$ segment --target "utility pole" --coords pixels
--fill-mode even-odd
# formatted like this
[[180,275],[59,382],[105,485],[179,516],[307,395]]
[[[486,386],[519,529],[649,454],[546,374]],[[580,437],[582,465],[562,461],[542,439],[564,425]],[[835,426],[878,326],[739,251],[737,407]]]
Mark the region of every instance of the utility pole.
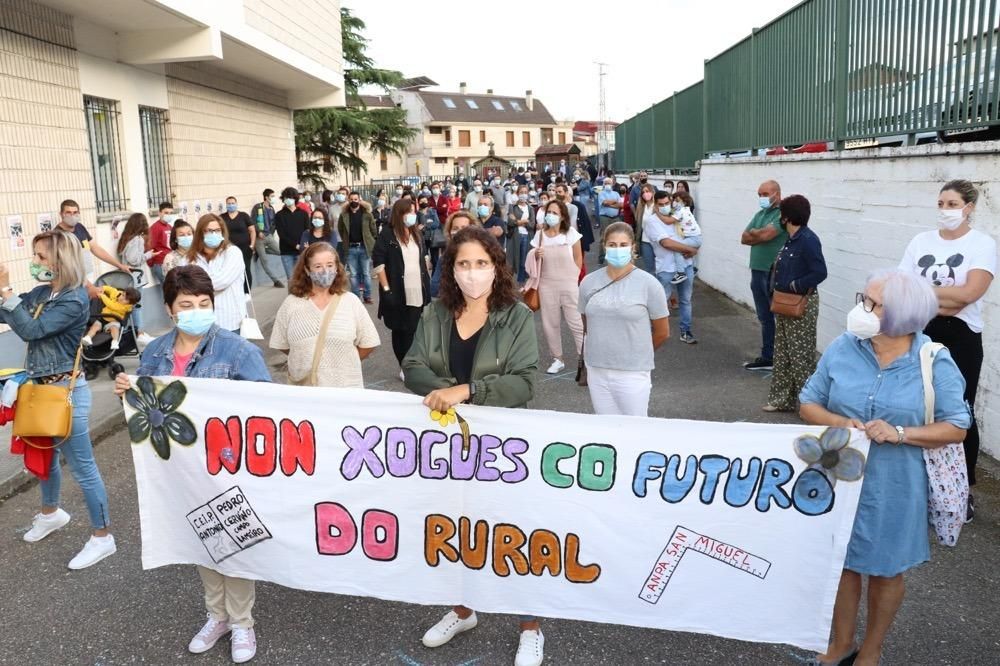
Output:
[[606,104],[605,81],[607,63],[599,62],[594,62],[599,68],[599,109],[598,132],[598,148],[602,160],[606,160],[606,154],[608,150],[607,131]]

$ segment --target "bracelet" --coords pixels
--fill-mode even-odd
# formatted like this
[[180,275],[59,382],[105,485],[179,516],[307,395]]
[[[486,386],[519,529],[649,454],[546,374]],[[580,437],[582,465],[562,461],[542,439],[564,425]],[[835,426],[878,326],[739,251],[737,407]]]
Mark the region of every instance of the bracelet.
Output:
[[903,426],[897,425],[895,429],[897,433],[897,439],[896,446],[902,444],[905,438],[905,430]]

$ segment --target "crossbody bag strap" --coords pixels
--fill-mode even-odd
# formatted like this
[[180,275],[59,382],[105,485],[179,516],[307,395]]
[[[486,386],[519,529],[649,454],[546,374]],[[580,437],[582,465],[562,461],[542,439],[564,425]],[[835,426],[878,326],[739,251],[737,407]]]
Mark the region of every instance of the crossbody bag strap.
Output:
[[78,377],[83,345],[81,340],[81,343],[78,347],[75,358],[74,365],[71,376],[70,382],[68,387],[70,403],[72,404],[72,396]]
[[942,344],[933,342],[926,342],[920,349],[920,359],[924,398],[925,413],[924,424],[930,424],[934,423],[934,408],[936,395],[933,385],[933,361],[935,356],[943,346]]
[[312,365],[309,377],[312,385],[316,384],[319,365],[321,361],[324,350],[326,334],[328,330],[330,322],[341,300],[341,294],[336,294],[329,302],[322,319],[314,351]]

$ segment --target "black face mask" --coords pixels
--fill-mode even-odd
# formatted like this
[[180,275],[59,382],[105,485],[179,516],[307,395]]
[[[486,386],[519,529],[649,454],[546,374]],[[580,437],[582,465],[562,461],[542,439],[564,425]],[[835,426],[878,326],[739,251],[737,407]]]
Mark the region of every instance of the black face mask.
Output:
[[643,178],[639,180],[640,184],[646,184],[647,180],[646,178]]
[[350,207],[355,209],[359,207],[360,203],[355,201],[351,201],[353,202],[350,202]]
[[427,209],[429,204],[425,202],[421,203],[419,205],[420,210],[421,209]]

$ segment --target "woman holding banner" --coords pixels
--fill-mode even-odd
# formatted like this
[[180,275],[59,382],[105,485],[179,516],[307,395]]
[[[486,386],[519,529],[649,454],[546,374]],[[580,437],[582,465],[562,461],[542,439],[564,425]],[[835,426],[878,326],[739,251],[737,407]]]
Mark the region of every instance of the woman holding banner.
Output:
[[[179,266],[166,274],[163,285],[164,299],[169,315],[177,323],[174,330],[156,339],[145,348],[136,375],[141,376],[207,378],[267,382],[271,380],[260,349],[237,334],[227,331],[216,324],[215,298],[216,288],[210,275],[199,266]],[[208,620],[188,645],[189,651],[197,654],[210,650],[220,638],[231,632],[231,657],[236,664],[251,660],[257,651],[252,610],[255,599],[254,581],[224,575],[207,567],[197,566],[203,584]],[[121,397],[131,388],[129,377],[123,373],[116,376],[115,393]]]
[[[470,226],[459,231],[452,237],[441,258],[442,272],[440,298],[425,309],[403,364],[406,387],[424,397],[424,404],[436,412],[445,413],[460,403],[506,407],[524,407],[532,399],[538,363],[537,339],[531,311],[520,302],[513,276],[506,262],[504,250],[493,235],[478,226]],[[436,647],[446,644],[457,634],[474,628],[478,621],[474,611],[463,606],[456,606],[421,638],[426,647]],[[522,615],[520,640],[515,666],[537,666],[542,663],[544,640],[537,618]]]
[[[970,424],[970,413],[964,398],[964,380],[947,349],[941,349],[932,360],[931,372],[934,391],[933,422],[926,425],[921,349],[930,339],[921,332],[938,311],[938,302],[930,285],[917,275],[903,271],[885,271],[871,276],[847,320],[847,331],[831,343],[799,396],[801,417],[810,424],[863,429],[871,441],[867,462],[858,454],[852,462],[839,454],[844,444],[827,446],[796,439],[796,452],[802,459],[821,460],[824,470],[834,461],[840,478],[865,476],[834,608],[832,635],[827,652],[814,658],[815,664],[853,663],[866,666],[879,664],[883,642],[905,595],[903,572],[929,560],[927,475],[922,450],[962,441]],[[854,640],[864,575],[869,577],[867,625],[863,643],[856,648]]]

